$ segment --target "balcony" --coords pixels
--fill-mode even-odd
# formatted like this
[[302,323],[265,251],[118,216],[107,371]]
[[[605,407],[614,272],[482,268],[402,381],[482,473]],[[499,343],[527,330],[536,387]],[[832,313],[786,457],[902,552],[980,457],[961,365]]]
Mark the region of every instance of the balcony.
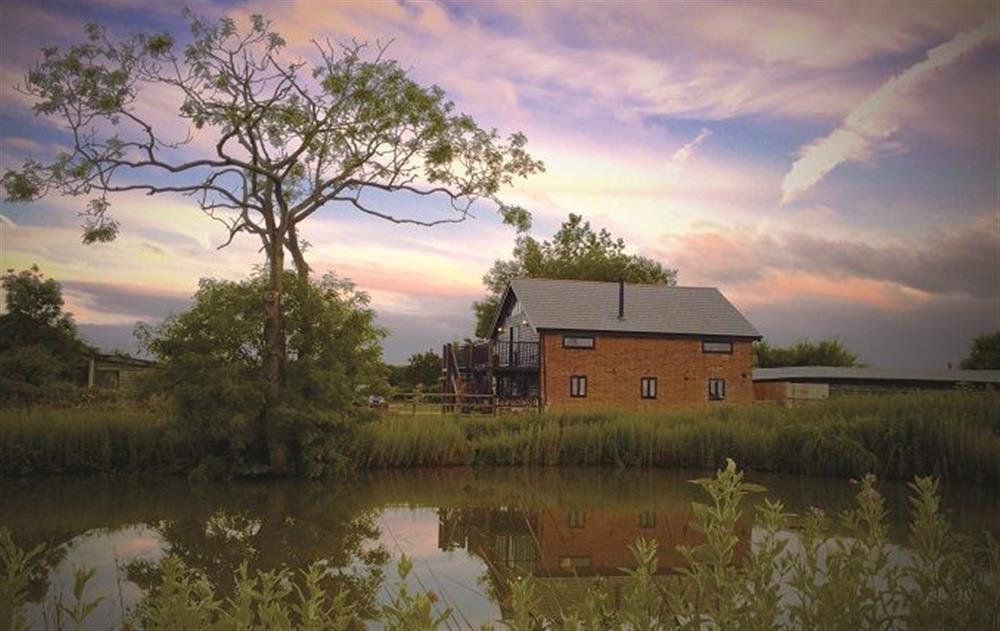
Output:
[[539,369],[539,342],[519,342],[499,341],[491,343],[487,342],[466,344],[459,346],[446,345],[445,350],[446,357],[453,351],[454,364],[459,371],[484,371],[490,368],[497,369]]
[[517,369],[539,369],[539,342],[507,342],[499,341],[492,344],[493,356],[492,366],[496,368]]

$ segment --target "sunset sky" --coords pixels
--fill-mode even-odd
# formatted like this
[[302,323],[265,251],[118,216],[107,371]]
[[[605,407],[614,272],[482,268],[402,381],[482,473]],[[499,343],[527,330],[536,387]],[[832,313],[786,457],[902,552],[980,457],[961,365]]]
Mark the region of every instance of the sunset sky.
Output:
[[[678,269],[679,285],[717,286],[772,343],[785,344],[806,338],[837,337],[875,366],[944,367],[962,357],[973,334],[1000,328],[1000,18],[996,2],[788,3],[398,3],[240,2],[190,5],[207,15],[264,13],[288,41],[291,56],[308,55],[310,38],[393,40],[389,52],[422,84],[437,84],[482,126],[526,133],[531,153],[545,162],[546,170],[504,193],[534,213],[533,235],[548,238],[571,211],[625,239],[633,250]],[[117,242],[83,246],[77,214],[86,199],[52,197],[29,205],[4,202],[0,211],[2,269],[36,264],[63,284],[67,304],[88,340],[107,349],[136,350],[130,331],[137,320],[156,321],[185,307],[201,276],[241,279],[261,260],[255,240],[245,235],[218,252],[226,233],[186,198],[118,197],[113,211],[123,230]],[[482,295],[481,277],[496,257],[508,257],[516,235],[485,205],[467,223],[429,228],[395,226],[335,205],[304,223],[314,270],[334,270],[370,293],[381,323],[392,330],[384,348],[390,362],[472,332],[471,302]],[[30,100],[13,90],[44,46],[79,42],[84,22],[97,22],[122,35],[139,30],[165,30],[184,35],[179,5],[147,2],[37,3],[7,1],[0,21],[1,169],[13,168],[28,155],[51,158],[67,141],[52,121],[32,116]],[[399,199],[392,211],[428,219],[444,213]],[[166,113],[167,132],[182,139],[187,129]]]

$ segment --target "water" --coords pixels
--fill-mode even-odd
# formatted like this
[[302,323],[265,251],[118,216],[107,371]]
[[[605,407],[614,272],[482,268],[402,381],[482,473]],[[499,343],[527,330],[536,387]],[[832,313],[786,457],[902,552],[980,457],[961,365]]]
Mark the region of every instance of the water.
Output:
[[[639,536],[659,541],[660,566],[665,573],[682,562],[674,547],[699,541],[690,524],[690,502],[702,498],[699,489],[686,481],[703,473],[604,469],[513,469],[379,470],[336,482],[281,481],[277,482],[192,483],[176,478],[131,480],[51,479],[0,483],[0,525],[10,528],[21,547],[47,543],[46,571],[31,582],[31,624],[44,629],[53,600],[61,596],[70,603],[74,568],[81,566],[97,569],[86,596],[107,596],[88,621],[90,629],[116,627],[155,579],[155,564],[168,550],[202,571],[223,590],[231,586],[233,573],[245,559],[252,569],[299,568],[318,558],[346,571],[342,582],[357,593],[360,600],[385,601],[396,579],[395,560],[401,552],[415,559],[412,587],[435,592],[440,608],[452,607],[462,628],[497,620],[511,578],[528,573],[538,577],[543,606],[554,611],[583,592],[589,576],[621,577],[621,567],[634,565],[627,546]],[[851,506],[856,488],[846,481],[759,475],[751,477],[797,513],[816,505],[832,513]],[[992,488],[944,487],[943,500],[953,525],[963,532],[1000,531],[1000,496]],[[905,543],[907,490],[903,483],[881,483],[891,518],[891,538]]]

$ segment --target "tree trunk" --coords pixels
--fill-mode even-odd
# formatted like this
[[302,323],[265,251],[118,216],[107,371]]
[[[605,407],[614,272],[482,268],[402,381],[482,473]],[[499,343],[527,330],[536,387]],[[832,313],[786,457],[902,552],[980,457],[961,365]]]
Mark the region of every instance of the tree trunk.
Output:
[[272,475],[286,475],[289,470],[289,461],[287,433],[278,414],[278,409],[281,403],[286,354],[282,299],[283,293],[283,275],[284,247],[279,239],[270,245],[268,256],[269,270],[269,282],[264,297],[264,341],[263,374],[265,385],[265,406],[263,412],[263,428],[269,452],[269,459]]

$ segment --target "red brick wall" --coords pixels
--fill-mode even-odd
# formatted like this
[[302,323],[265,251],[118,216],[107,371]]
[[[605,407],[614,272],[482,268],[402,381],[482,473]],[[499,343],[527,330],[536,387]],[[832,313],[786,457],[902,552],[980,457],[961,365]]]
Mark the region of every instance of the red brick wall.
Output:
[[569,511],[561,507],[555,507],[542,515],[537,536],[539,548],[539,570],[550,575],[572,574],[575,569],[564,561],[571,557],[585,557],[590,559],[590,569],[581,573],[616,574],[621,567],[635,568],[635,559],[628,547],[639,537],[657,542],[659,567],[665,569],[683,565],[684,559],[675,549],[677,545],[695,546],[705,539],[690,524],[690,514],[669,514],[665,511],[653,512],[654,524],[646,529],[639,526],[639,513],[621,510],[582,510],[583,527],[573,528],[569,527]]
[[[552,409],[567,409],[604,406],[638,410],[649,410],[700,405],[749,402],[753,400],[751,372],[751,344],[749,340],[733,341],[733,354],[702,353],[700,339],[689,338],[595,334],[595,349],[567,349],[562,347],[563,333],[544,332],[542,336],[542,361],[541,378],[545,403]],[[708,378],[723,378],[726,383],[726,400],[722,402],[708,400]],[[570,377],[575,374],[587,376],[587,398],[570,398]],[[641,377],[657,377],[657,399],[641,399],[640,394]]]

